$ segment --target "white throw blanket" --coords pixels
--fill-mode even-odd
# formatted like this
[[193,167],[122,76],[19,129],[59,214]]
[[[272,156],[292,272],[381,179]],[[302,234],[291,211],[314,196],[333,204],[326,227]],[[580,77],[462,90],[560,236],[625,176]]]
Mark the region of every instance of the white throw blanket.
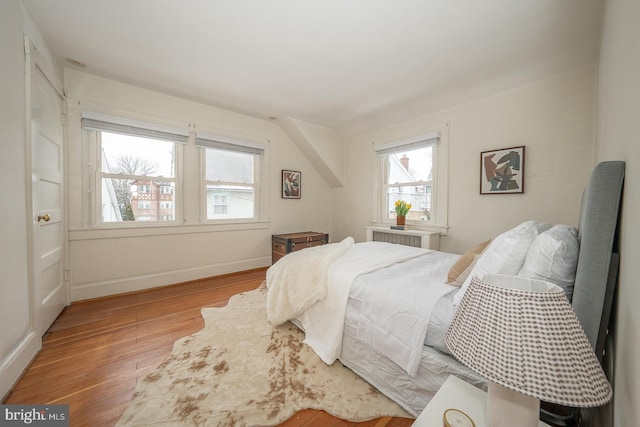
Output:
[[317,302],[325,298],[327,294],[327,272],[331,263],[350,249],[354,243],[353,238],[349,237],[338,243],[308,248],[286,255],[268,269],[266,275],[266,281],[268,289],[267,302],[267,315],[270,322],[275,326],[297,317],[305,310]]
[[[301,323],[305,333],[305,343],[309,345],[325,363],[332,364],[339,356],[341,350],[344,321],[351,285],[357,276],[403,261],[425,254],[430,250],[399,245],[390,245],[378,242],[366,242],[357,244],[333,261],[328,268],[328,286],[326,290],[326,296],[310,306],[300,314],[291,318],[296,318]],[[298,286],[314,295],[312,298],[306,298],[307,302],[317,299],[318,293],[312,289],[317,286],[302,275],[302,282]],[[282,284],[272,278],[269,291]],[[304,256],[313,257],[313,252],[307,252]],[[282,277],[286,276],[286,272],[282,272]],[[306,249],[299,253],[305,253]],[[278,293],[284,292],[279,289]]]

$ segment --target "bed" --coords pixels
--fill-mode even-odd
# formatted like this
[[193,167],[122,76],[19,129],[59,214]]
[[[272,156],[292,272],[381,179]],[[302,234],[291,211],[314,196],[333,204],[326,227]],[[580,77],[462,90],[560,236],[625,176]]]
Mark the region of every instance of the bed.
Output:
[[[624,172],[624,162],[602,162],[595,167],[583,196],[578,228],[527,221],[460,255],[379,242],[355,243],[352,239],[287,255],[267,271],[267,310],[270,321],[275,324],[291,321],[305,331],[305,341],[329,365],[338,360],[417,417],[449,375],[453,374],[474,385],[484,387],[485,380],[455,360],[444,344],[444,337],[459,302],[472,277],[490,273],[518,275],[552,281],[564,288],[597,355],[602,363],[615,287],[617,267],[616,233]],[[578,416],[573,409],[563,422],[556,414],[548,413],[546,417],[558,417],[560,424]]]

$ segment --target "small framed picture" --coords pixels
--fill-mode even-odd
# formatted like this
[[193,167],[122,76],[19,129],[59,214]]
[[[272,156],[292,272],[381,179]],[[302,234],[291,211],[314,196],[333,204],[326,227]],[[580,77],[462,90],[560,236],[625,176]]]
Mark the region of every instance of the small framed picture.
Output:
[[301,199],[301,171],[282,170],[282,198],[289,199]]
[[524,193],[524,164],[525,146],[521,146],[481,152],[480,194],[499,194]]

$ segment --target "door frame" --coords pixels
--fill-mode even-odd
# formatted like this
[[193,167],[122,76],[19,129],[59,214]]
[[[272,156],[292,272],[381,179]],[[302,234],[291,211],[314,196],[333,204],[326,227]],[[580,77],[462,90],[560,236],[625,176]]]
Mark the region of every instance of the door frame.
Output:
[[[4,400],[16,382],[27,368],[42,347],[42,336],[38,330],[38,319],[36,314],[34,281],[33,238],[33,220],[31,217],[26,224],[27,254],[27,284],[29,299],[29,322],[22,336],[11,351],[0,362],[0,399]],[[25,157],[24,161],[25,197],[25,212],[30,218],[33,211],[33,199],[31,157],[32,153],[31,146],[31,110],[32,106],[31,95],[31,89],[32,67],[33,61],[38,61],[38,67],[47,78],[63,101],[62,106],[64,112],[66,108],[61,83],[53,69],[38,51],[35,45],[28,36],[24,36],[24,88],[25,92],[24,119],[25,132],[23,140]],[[68,248],[67,215],[66,211],[68,204],[64,190],[63,206],[65,211],[63,228],[64,232],[64,253],[63,258],[64,268],[68,271],[69,259]],[[66,182],[67,177],[66,164],[66,126],[63,125],[63,161],[65,166],[63,170],[63,178]],[[69,280],[65,276],[65,283],[66,303],[69,304]]]
[[41,312],[38,306],[42,301],[38,301],[36,288],[38,271],[35,270],[39,264],[34,258],[35,242],[36,236],[34,230],[38,213],[34,211],[33,199],[34,195],[34,190],[32,156],[32,95],[34,72],[40,72],[55,91],[60,98],[63,115],[60,119],[62,123],[62,155],[63,183],[62,200],[63,212],[61,216],[63,255],[65,306],[70,304],[68,235],[67,216],[67,197],[66,184],[67,180],[66,141],[66,127],[64,119],[66,115],[66,105],[63,87],[62,83],[58,80],[57,75],[53,70],[53,66],[46,60],[29,37],[25,36],[25,51],[26,93],[25,122],[26,131],[25,141],[26,157],[27,211],[30,216],[27,231],[28,244],[29,286],[29,291],[31,311],[30,315],[31,329],[35,334],[38,341],[38,350],[42,344],[42,337],[47,330],[41,330]]

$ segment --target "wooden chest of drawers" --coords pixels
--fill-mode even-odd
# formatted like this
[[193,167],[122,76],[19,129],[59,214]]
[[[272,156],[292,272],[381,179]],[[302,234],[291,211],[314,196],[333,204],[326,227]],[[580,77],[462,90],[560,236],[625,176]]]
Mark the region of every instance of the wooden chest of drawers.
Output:
[[312,247],[327,244],[329,241],[329,235],[326,233],[309,231],[305,232],[301,232],[284,234],[272,235],[272,263],[274,263],[286,254],[300,250],[308,247]]

